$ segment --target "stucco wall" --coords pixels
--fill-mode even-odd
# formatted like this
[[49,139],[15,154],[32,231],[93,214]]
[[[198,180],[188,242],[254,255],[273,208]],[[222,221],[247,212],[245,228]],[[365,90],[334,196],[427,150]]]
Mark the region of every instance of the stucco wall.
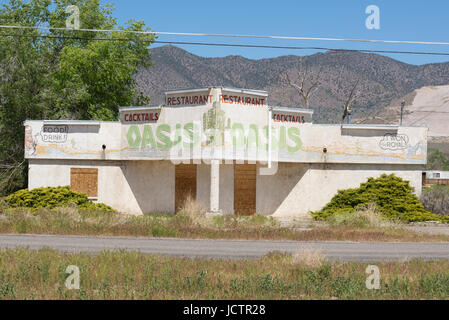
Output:
[[120,211],[130,214],[163,213],[174,213],[174,207],[175,172],[173,163],[166,161],[110,161],[56,160],[29,160],[29,188],[70,185],[70,168],[98,168],[98,201],[107,204]]
[[[92,161],[70,160],[29,160],[29,188],[70,185],[70,168],[98,168],[98,201],[105,203],[123,212],[131,214],[174,213],[175,185],[175,165],[169,161]],[[391,173],[410,181],[417,194],[421,194],[421,170],[419,166],[391,165],[315,164],[279,163],[276,175],[257,175],[256,212],[263,215],[309,217],[309,211],[319,210],[334,196],[338,189],[357,187],[369,177],[377,177],[384,173]],[[233,165],[223,163],[220,167],[220,209],[225,213],[234,213],[234,176]],[[197,171],[197,201],[207,208],[209,207],[210,187],[210,165],[199,163]]]
[[[232,164],[221,164],[220,167],[220,177],[219,186],[220,190],[219,205],[222,212],[227,213],[233,213],[234,209],[234,173]],[[197,199],[204,207],[208,209],[210,204],[210,172],[211,168],[210,165],[200,164],[197,169]]]
[[[25,158],[36,159],[125,160],[215,159],[267,161],[268,147],[267,129],[269,115],[266,106],[254,110],[244,106],[234,105],[224,105],[219,109],[209,109],[205,106],[191,107],[162,108],[158,122],[139,124],[124,124],[112,122],[92,122],[90,125],[67,121],[65,125],[50,125],[43,121],[25,121],[26,140]],[[392,164],[425,164],[427,153],[427,128],[417,127],[387,127],[374,130],[369,127],[358,126],[347,128],[336,125],[305,124],[273,122],[271,133],[271,159],[281,162],[311,163]],[[210,140],[214,131],[212,124],[208,122],[214,113],[223,113],[220,125],[224,126],[217,137],[218,148]],[[49,139],[44,131],[65,129],[66,133],[55,134],[54,139]]]
[[305,217],[309,217],[309,211],[315,211],[320,209],[331,200],[338,190],[357,187],[369,177],[377,177],[384,173],[389,174],[393,173],[398,176],[411,182],[411,186],[415,188],[415,192],[419,197],[422,187],[420,166],[389,165],[331,164],[307,164],[279,163],[277,173],[272,176],[257,175],[257,194],[256,201],[257,213],[265,215]]

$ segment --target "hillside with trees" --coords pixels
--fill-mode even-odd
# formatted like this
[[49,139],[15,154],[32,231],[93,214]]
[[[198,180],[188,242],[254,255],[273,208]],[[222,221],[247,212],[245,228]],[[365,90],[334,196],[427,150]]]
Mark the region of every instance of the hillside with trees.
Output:
[[[27,185],[27,166],[24,160],[24,132],[23,121],[27,119],[47,119],[114,120],[118,118],[118,106],[148,104],[149,98],[140,92],[133,77],[139,68],[148,68],[151,64],[148,46],[154,41],[151,35],[117,33],[50,30],[32,28],[26,29],[9,29],[1,28],[0,36],[0,196]],[[66,28],[66,20],[69,16],[65,9],[74,1],[64,0],[53,1],[49,0],[11,0],[0,7],[0,24],[31,27],[44,26],[55,28]],[[130,21],[126,26],[119,26],[112,13],[112,7],[100,4],[100,0],[81,0],[77,2],[80,14],[81,28],[90,29],[117,29],[140,31],[149,30],[142,21]]]
[[341,118],[344,105],[355,83],[358,83],[353,105],[354,118],[362,118],[382,111],[394,101],[400,105],[400,99],[415,90],[425,86],[432,86],[449,84],[449,63],[430,64],[418,66],[404,63],[385,56],[349,51],[331,51],[305,56],[290,55],[267,59],[253,60],[238,56],[229,56],[221,58],[207,58],[198,56],[175,46],[169,45],[151,49],[154,66],[148,69],[142,67],[136,77],[139,87],[146,94],[152,97],[151,104],[164,104],[164,91],[171,89],[190,88],[209,86],[224,86],[265,90],[269,92],[269,105],[305,107],[303,100],[295,89],[289,86],[284,76],[287,72],[293,83],[298,83],[298,71],[306,75],[306,85],[309,80],[315,80],[319,72],[319,87],[310,97],[310,108],[314,110],[314,121],[320,123],[338,123]]

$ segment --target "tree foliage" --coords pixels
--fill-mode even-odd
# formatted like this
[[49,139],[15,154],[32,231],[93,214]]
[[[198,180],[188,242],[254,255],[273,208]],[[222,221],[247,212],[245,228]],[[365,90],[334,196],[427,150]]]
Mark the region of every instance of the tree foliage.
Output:
[[[149,98],[138,92],[136,83],[133,77],[140,67],[147,67],[151,65],[148,47],[154,40],[154,36],[150,34],[134,34],[117,32],[119,30],[150,31],[143,22],[130,20],[125,26],[119,26],[112,14],[113,8],[109,5],[101,5],[99,0],[10,0],[0,8],[0,24],[18,26],[64,28],[69,14],[65,12],[68,5],[79,6],[81,29],[90,29],[117,30],[113,32],[98,32],[34,29],[0,29],[0,194],[6,194],[26,185],[27,167],[23,160],[24,148],[24,134],[23,121],[27,119],[48,119],[117,120],[119,106],[148,104]],[[103,39],[115,39],[110,42]]]
[[428,159],[426,167],[426,170],[438,170],[449,171],[449,159],[447,155],[441,151],[437,149],[429,149],[428,154]]
[[16,208],[29,208],[33,209],[44,208],[48,208],[50,209],[71,206],[75,206],[81,209],[92,210],[96,210],[108,212],[116,212],[113,208],[102,203],[94,203],[85,195],[71,190],[69,186],[62,187],[46,187],[36,188],[32,190],[25,189],[17,191],[6,198],[5,201],[7,207]]
[[449,222],[449,217],[435,214],[425,209],[423,205],[418,198],[413,192],[413,189],[408,182],[398,177],[393,174],[389,175],[384,174],[377,178],[368,178],[367,182],[361,184],[360,187],[343,190],[339,190],[327,205],[319,211],[311,213],[314,218],[320,220],[327,220],[332,216],[338,214],[345,214],[352,213],[365,208],[373,202],[382,215],[389,220],[397,220],[405,222],[428,221],[434,220],[435,221]]

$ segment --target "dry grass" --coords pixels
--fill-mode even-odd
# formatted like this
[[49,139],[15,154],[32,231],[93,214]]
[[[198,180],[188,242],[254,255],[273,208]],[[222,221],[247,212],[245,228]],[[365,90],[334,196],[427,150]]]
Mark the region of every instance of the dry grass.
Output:
[[400,226],[399,224],[393,221],[383,218],[381,214],[374,203],[370,203],[367,207],[353,213],[343,214],[339,214],[332,216],[329,220],[329,224],[333,226],[343,226],[357,228],[386,229],[399,228]]
[[177,214],[179,215],[183,215],[187,217],[191,220],[192,223],[202,225],[206,223],[208,221],[205,218],[206,211],[206,207],[201,203],[200,203],[194,199],[191,195],[188,195],[180,209]]
[[[403,263],[378,263],[381,279],[381,290],[368,290],[365,285],[367,264],[350,262],[344,263],[333,263],[325,261],[320,264],[311,263],[307,269],[298,264],[292,264],[292,257],[287,254],[272,253],[256,260],[224,260],[179,258],[150,255],[133,252],[105,252],[97,255],[60,253],[47,249],[36,251],[24,249],[0,250],[0,299],[232,299],[411,299],[448,299],[449,285],[449,261],[428,261],[414,260]],[[68,265],[77,265],[80,270],[80,290],[69,290],[63,285],[68,276],[65,272]]]
[[292,264],[301,266],[307,269],[319,268],[323,265],[326,260],[325,255],[321,251],[311,248],[303,248],[295,252],[292,256]]
[[27,209],[6,209],[0,213],[0,233],[59,234],[106,236],[178,237],[185,238],[236,239],[251,239],[317,241],[339,240],[346,241],[449,241],[449,236],[414,232],[398,227],[386,227],[383,221],[378,221],[369,214],[362,213],[351,220],[329,225],[319,224],[308,230],[299,230],[288,227],[282,227],[276,219],[259,215],[247,217],[234,215],[214,217],[205,217],[200,205],[194,202],[190,202],[185,205],[182,213],[175,215],[165,215],[161,214],[138,216],[79,210],[75,208],[41,209],[34,211]]

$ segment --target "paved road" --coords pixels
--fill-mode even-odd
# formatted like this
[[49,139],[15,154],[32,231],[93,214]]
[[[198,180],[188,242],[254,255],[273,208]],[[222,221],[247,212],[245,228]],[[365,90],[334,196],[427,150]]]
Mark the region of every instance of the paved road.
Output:
[[382,242],[370,243],[364,242],[360,243],[352,242],[316,242],[233,240],[209,240],[150,238],[102,237],[45,235],[0,235],[0,248],[28,247],[35,250],[48,247],[67,252],[81,252],[96,253],[106,250],[115,250],[120,249],[138,251],[143,253],[162,254],[178,256],[213,258],[229,258],[233,259],[248,258],[257,258],[269,252],[277,251],[284,252],[294,252],[304,247],[320,250],[330,260],[369,262],[374,261],[404,260],[412,258],[435,259],[449,259],[449,243],[400,243]]

